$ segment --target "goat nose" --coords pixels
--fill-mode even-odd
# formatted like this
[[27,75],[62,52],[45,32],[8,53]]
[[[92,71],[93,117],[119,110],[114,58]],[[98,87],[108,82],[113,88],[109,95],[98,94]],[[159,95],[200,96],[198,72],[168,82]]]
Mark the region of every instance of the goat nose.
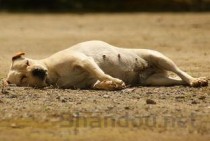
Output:
[[44,80],[44,77],[45,79],[47,72],[46,74],[46,70],[40,68],[36,68],[32,71],[32,75],[39,78],[39,79]]

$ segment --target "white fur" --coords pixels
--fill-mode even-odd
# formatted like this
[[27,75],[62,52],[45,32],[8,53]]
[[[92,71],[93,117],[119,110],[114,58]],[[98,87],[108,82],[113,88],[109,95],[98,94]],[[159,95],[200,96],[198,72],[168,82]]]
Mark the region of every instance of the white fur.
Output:
[[[101,41],[89,41],[77,44],[67,49],[54,54],[46,59],[40,60],[34,60],[22,57],[15,60],[13,62],[6,81],[22,86],[41,86],[52,85],[56,87],[63,88],[89,88],[109,90],[122,89],[127,85],[137,85],[135,86],[143,85],[160,86],[179,85],[200,86],[204,86],[208,85],[207,79],[203,77],[199,78],[194,78],[189,75],[178,68],[175,63],[165,56],[160,53],[156,51],[143,49],[127,49],[115,47],[111,45]],[[32,70],[37,67],[47,71],[47,77],[42,81],[31,75]],[[181,79],[172,78],[167,75],[167,71],[171,71],[177,74]],[[27,77],[24,83],[20,82],[21,75],[26,75]],[[24,66],[24,63],[29,59],[29,66]]]

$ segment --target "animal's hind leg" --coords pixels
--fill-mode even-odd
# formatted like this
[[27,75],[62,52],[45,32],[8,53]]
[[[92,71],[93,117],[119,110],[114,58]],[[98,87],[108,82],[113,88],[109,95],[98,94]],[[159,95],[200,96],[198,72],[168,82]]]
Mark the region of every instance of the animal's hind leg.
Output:
[[147,78],[143,84],[143,85],[154,86],[166,86],[181,85],[186,85],[187,83],[181,79],[179,78],[172,78],[163,73],[156,73],[158,74],[154,74],[148,78]]
[[[156,51],[152,52],[151,53],[150,58],[149,58],[152,63],[157,67],[160,69],[168,71],[171,71],[175,73],[187,84],[193,87],[207,86],[208,85],[208,81],[207,78],[203,77],[195,78],[191,76],[185,72],[183,71],[179,68],[177,66],[172,60],[158,52],[154,52]],[[174,81],[175,83],[179,83],[179,81],[170,80],[170,77],[169,80],[166,80],[169,78],[164,78],[166,82],[167,81],[171,81],[170,82]]]

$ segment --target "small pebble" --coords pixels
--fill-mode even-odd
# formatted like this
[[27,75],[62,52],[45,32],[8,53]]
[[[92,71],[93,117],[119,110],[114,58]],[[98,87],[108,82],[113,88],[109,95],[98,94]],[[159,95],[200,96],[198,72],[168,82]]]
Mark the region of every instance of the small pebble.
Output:
[[195,97],[198,95],[196,94],[191,95],[194,97]]
[[16,123],[12,123],[10,126],[10,127],[15,128],[20,128]]
[[176,96],[175,98],[178,99],[182,99],[186,97],[184,96]]
[[107,106],[108,110],[112,110],[114,107],[115,106]]
[[109,95],[105,95],[107,94],[103,95],[104,98],[109,98]]
[[59,96],[57,96],[56,99],[60,100],[61,97]]
[[198,102],[194,100],[190,103],[193,104],[198,104]]
[[10,125],[12,128],[16,127],[16,125],[17,124],[13,123]]
[[146,92],[146,94],[154,94],[151,92]]
[[155,101],[151,99],[147,99],[146,102],[148,104],[156,104],[156,102]]
[[2,94],[8,94],[9,92],[7,90],[3,89],[1,91]]
[[62,100],[60,101],[64,103],[68,101],[66,99],[62,99]]
[[197,99],[203,100],[207,97],[205,96],[201,96]]
[[136,89],[137,88],[125,88],[127,89],[120,90],[124,93],[134,92]]
[[11,98],[17,98],[17,95],[11,94],[13,95],[8,96]]
[[126,110],[129,110],[130,108],[131,107],[128,106],[124,107]]

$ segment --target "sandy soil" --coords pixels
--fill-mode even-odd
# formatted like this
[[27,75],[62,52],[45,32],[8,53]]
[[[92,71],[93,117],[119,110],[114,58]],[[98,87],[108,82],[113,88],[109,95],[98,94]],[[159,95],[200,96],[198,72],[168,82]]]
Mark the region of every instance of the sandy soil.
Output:
[[[130,88],[120,91],[108,91],[56,89],[50,88],[39,89],[15,87],[5,88],[0,94],[0,140],[8,141],[13,140],[15,141],[26,140],[34,141],[39,140],[76,140],[80,141],[85,140],[97,140],[101,141],[114,140],[120,140],[124,141],[133,140],[168,140],[210,140],[210,91],[209,87],[199,88],[193,88],[181,86],[175,86],[173,87],[140,87]],[[83,14],[79,15],[73,14],[36,14],[11,14],[1,13],[0,16],[0,65],[1,69],[0,74],[0,78],[5,78],[10,65],[12,55],[19,51],[25,51],[28,57],[36,59],[40,59],[48,56],[53,53],[79,42],[96,39],[105,41],[111,44],[122,47],[139,48],[147,48],[160,51],[171,58],[184,70],[195,77],[200,76],[206,76],[210,79],[210,31],[210,13],[204,13],[200,14],[194,13],[179,13],[175,14],[169,13],[150,14],[146,13],[120,14]]]

